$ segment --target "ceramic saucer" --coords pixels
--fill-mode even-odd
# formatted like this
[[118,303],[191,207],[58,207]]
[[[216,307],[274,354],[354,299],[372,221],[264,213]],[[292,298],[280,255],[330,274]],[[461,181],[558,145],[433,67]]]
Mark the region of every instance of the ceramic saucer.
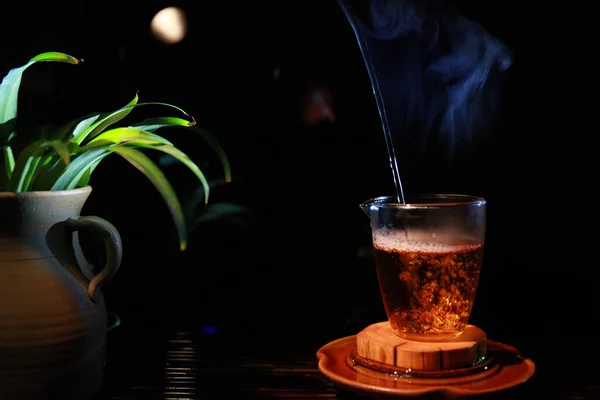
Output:
[[443,397],[452,399],[498,392],[513,388],[527,381],[535,373],[535,365],[532,360],[523,357],[516,348],[487,339],[488,353],[488,363],[474,372],[455,376],[427,377],[412,377],[408,375],[403,376],[381,372],[367,367],[357,361],[355,357],[356,335],[335,340],[325,345],[318,350],[317,354],[319,371],[344,389],[372,396],[377,395],[397,397],[413,397],[425,395],[439,395]]

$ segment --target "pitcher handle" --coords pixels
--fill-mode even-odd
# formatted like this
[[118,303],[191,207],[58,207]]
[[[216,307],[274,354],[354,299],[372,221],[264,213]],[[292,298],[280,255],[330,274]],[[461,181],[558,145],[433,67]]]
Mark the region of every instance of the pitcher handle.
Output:
[[77,217],[72,217],[66,220],[66,226],[73,231],[85,230],[101,239],[105,245],[106,257],[106,263],[103,269],[92,278],[88,286],[87,293],[91,300],[94,301],[94,296],[96,289],[109,280],[115,275],[119,268],[122,260],[122,244],[120,235],[115,227],[109,222],[99,217],[93,216],[81,216]]

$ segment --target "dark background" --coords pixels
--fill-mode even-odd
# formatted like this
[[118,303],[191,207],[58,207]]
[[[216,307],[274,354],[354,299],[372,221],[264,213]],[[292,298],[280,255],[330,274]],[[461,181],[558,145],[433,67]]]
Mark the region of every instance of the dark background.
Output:
[[[38,63],[25,74],[20,101],[21,119],[44,122],[70,119],[92,111],[114,110],[128,102],[138,90],[141,101],[159,101],[180,105],[220,141],[232,164],[233,182],[213,190],[210,204],[231,203],[245,207],[246,213],[234,221],[224,217],[193,230],[188,251],[180,254],[169,212],[154,188],[139,172],[115,156],[105,160],[91,178],[93,192],[83,212],[107,218],[120,230],[125,256],[119,274],[103,289],[108,308],[121,316],[124,326],[140,328],[143,332],[172,327],[201,330],[206,324],[218,328],[218,336],[246,343],[270,345],[285,338],[310,350],[385,317],[369,252],[370,234],[367,218],[357,204],[374,196],[394,193],[383,136],[368,77],[353,32],[335,1],[302,2],[150,1],[136,3],[123,1],[82,2],[56,0],[32,3],[24,1],[2,6],[0,71],[4,74],[42,51],[62,51],[86,60],[80,67]],[[512,49],[515,62],[506,74],[499,126],[472,149],[452,159],[433,157],[414,148],[410,161],[398,160],[407,192],[460,192],[483,196],[488,200],[488,234],[480,287],[471,322],[485,329],[489,337],[516,345],[546,361],[548,348],[570,340],[585,341],[596,336],[598,270],[595,188],[597,168],[593,152],[597,133],[594,110],[596,73],[589,61],[591,37],[582,18],[590,11],[566,6],[523,6],[516,2],[456,2],[465,14],[475,19]],[[190,32],[182,42],[168,47],[156,40],[149,31],[151,17],[164,6],[180,6],[187,14]],[[164,134],[196,158],[212,179],[221,180],[218,162],[202,140],[179,132]],[[309,124],[302,118],[307,96],[314,87],[329,91],[334,119]],[[170,165],[164,169],[184,196],[195,185],[185,169]],[[590,363],[591,352],[560,350],[562,359],[544,368]]]

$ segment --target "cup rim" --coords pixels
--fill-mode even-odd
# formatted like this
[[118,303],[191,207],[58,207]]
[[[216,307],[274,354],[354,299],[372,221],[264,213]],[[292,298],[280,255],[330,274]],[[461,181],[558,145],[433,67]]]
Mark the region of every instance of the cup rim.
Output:
[[407,203],[400,203],[396,196],[386,195],[373,198],[363,203],[364,205],[407,209],[440,208],[466,206],[471,206],[478,207],[485,206],[487,202],[485,198],[473,195],[452,193],[425,193],[421,194],[406,195]]

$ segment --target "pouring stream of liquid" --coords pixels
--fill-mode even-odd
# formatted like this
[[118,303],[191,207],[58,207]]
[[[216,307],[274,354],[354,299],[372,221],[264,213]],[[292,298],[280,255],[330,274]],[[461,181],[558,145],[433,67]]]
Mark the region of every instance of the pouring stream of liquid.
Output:
[[369,75],[378,110],[382,125],[387,150],[395,187],[397,200],[400,204],[405,204],[405,198],[394,148],[391,131],[389,127],[384,99],[380,88],[379,83],[373,62],[370,55],[368,45],[355,21],[355,16],[353,16],[347,6],[341,2],[340,4],[356,36],[359,47]]

